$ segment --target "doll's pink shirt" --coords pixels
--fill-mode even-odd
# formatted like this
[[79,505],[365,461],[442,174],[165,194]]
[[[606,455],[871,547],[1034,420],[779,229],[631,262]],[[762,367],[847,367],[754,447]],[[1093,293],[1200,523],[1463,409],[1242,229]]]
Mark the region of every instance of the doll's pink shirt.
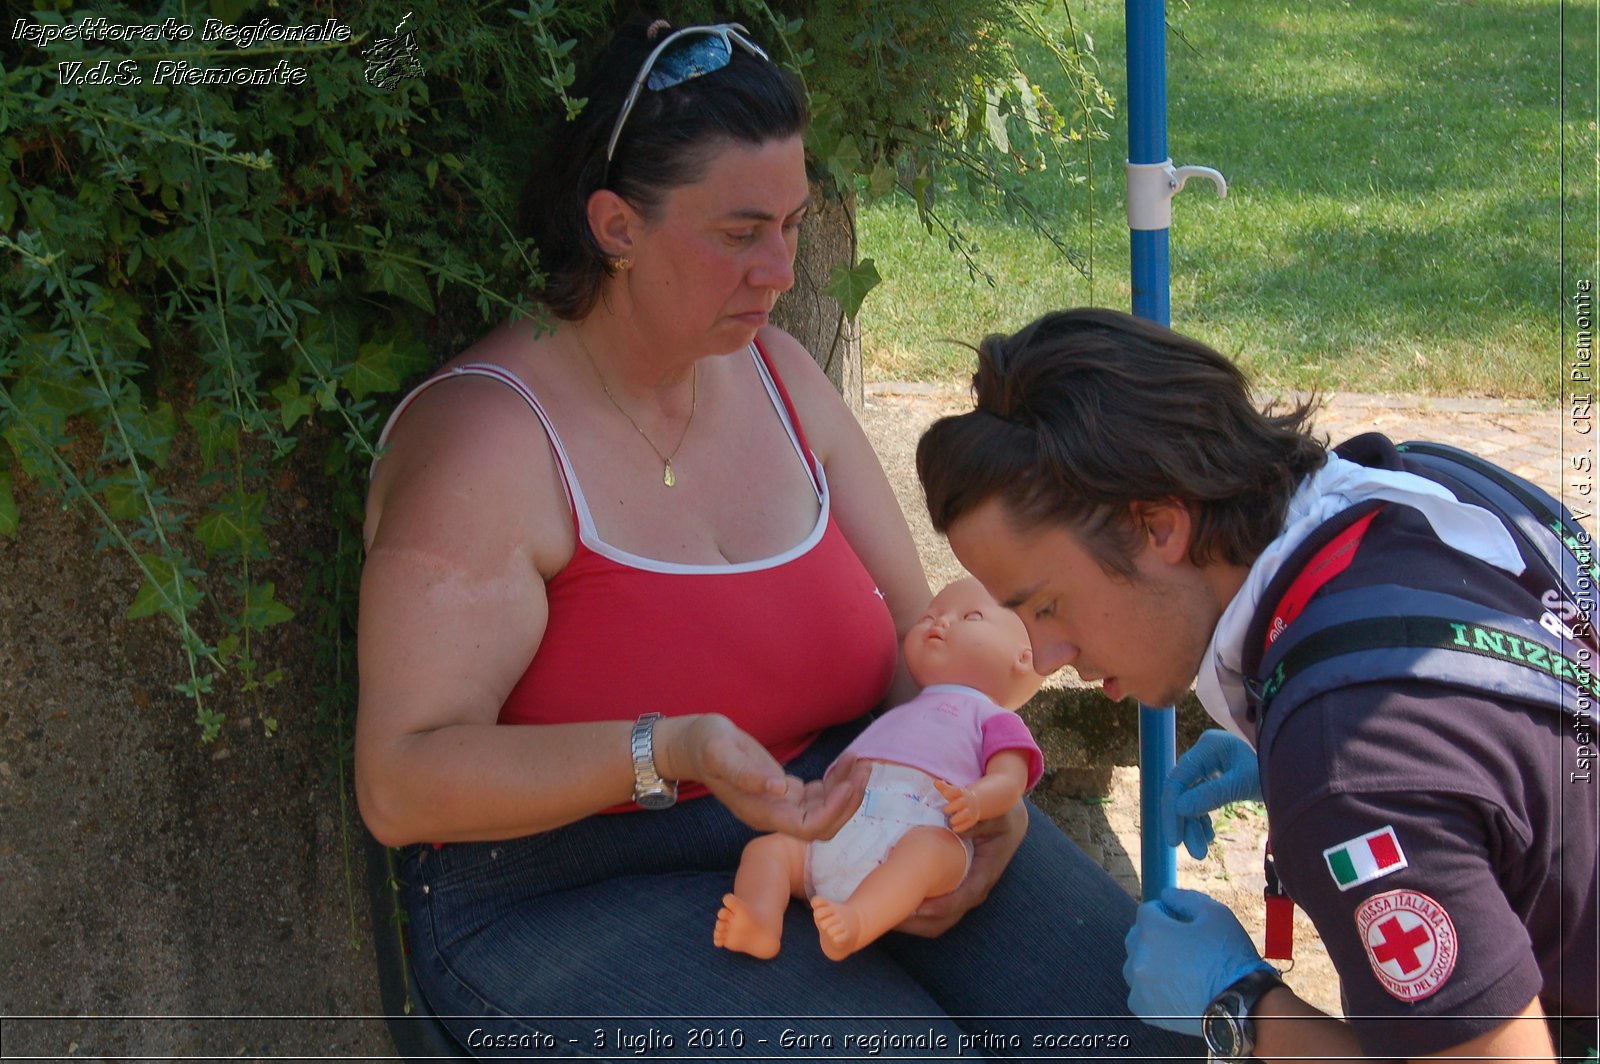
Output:
[[852,742],[846,750],[862,758],[905,764],[957,786],[968,787],[983,775],[985,766],[994,755],[1005,750],[1019,750],[1027,755],[1029,762],[1027,789],[1033,788],[1043,773],[1043,756],[1025,724],[1016,713],[1004,709],[976,689],[960,685],[940,684],[925,688],[919,696],[881,715]]

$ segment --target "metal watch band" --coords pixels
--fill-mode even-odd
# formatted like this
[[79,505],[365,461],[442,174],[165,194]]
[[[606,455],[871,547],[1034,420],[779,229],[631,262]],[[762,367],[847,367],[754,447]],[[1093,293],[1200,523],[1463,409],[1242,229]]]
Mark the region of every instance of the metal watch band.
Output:
[[677,801],[677,782],[662,779],[655,766],[653,752],[653,728],[662,717],[660,713],[653,712],[641,715],[635,723],[630,736],[630,750],[633,764],[634,784],[633,801],[645,809],[667,809]]

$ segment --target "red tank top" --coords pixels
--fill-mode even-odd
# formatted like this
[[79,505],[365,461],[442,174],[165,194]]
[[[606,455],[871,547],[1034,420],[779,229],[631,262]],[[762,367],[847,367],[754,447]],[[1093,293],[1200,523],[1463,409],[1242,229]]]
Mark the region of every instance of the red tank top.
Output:
[[[782,763],[801,753],[825,727],[859,717],[881,701],[892,678],[899,648],[885,599],[833,519],[825,472],[807,446],[791,400],[759,344],[752,344],[752,356],[774,408],[809,473],[821,504],[817,524],[801,543],[773,558],[735,564],[689,565],[636,556],[601,540],[564,447],[539,401],[521,380],[497,365],[465,365],[452,372],[489,376],[517,390],[541,420],[558,463],[573,514],[578,543],[571,561],[547,583],[548,622],[541,646],[500,710],[499,723],[509,725],[633,719],[652,710],[668,716],[719,711],[763,744]],[[704,795],[704,787],[685,785],[681,797]]]

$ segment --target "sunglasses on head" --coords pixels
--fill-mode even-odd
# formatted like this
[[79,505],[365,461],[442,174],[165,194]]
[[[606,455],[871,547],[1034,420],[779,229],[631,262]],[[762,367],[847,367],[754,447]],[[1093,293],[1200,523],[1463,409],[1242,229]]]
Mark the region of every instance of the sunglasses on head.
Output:
[[766,52],[746,36],[747,30],[737,22],[713,25],[687,27],[670,34],[655,47],[641,66],[615,122],[606,152],[606,162],[608,168],[626,122],[644,87],[657,92],[726,67],[731,62],[734,44],[761,60],[770,61]]

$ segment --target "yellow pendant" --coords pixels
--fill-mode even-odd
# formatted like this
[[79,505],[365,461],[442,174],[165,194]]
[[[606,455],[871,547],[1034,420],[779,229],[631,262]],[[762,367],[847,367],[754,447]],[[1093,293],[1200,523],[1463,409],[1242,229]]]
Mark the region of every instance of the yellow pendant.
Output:
[[676,481],[675,475],[669,460],[664,467],[663,483],[670,488],[674,486]]

